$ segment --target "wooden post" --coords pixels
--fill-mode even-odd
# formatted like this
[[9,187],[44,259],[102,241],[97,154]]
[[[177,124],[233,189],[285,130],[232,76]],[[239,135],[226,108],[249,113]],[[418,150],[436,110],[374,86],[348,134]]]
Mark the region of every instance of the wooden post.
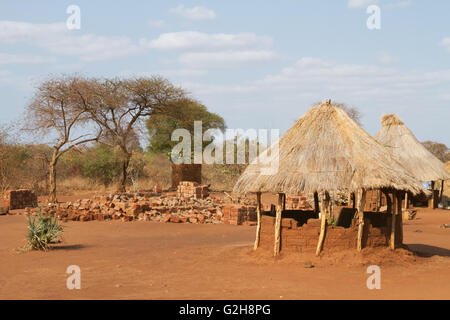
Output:
[[377,191],[377,204],[376,211],[379,212],[382,205],[381,202],[382,204],[382,193],[380,189],[378,190]]
[[329,193],[325,190],[324,197],[322,200],[321,213],[321,225],[320,234],[316,251],[316,255],[319,256],[322,250],[325,237],[327,222],[327,215],[328,217],[327,211],[329,210],[329,206],[330,198]]
[[319,203],[319,199],[318,192],[314,192],[314,210],[316,215],[318,215],[320,211]]
[[358,203],[357,207],[358,213],[358,231],[357,246],[357,250],[360,251],[362,250],[362,243],[364,227],[364,210],[366,198],[366,189],[362,189],[358,191]]
[[386,198],[387,213],[391,214],[392,212],[392,201],[390,195],[391,194],[387,191],[383,191],[384,194]]
[[434,191],[435,187],[435,181],[432,181],[431,184],[432,196],[431,200],[431,204],[433,211],[436,207],[435,200],[435,195]]
[[392,209],[393,207],[392,214],[391,229],[390,244],[390,248],[393,250],[395,250],[396,246],[395,245],[395,239],[396,219],[396,215],[398,208],[398,202],[397,191],[393,191],[393,204]]
[[409,195],[407,191],[406,190],[405,197],[405,204],[404,208],[406,211],[409,207],[409,199],[408,195]]
[[353,209],[356,209],[356,203],[357,199],[356,198],[356,194],[354,193],[352,193],[353,202],[352,205]]
[[261,192],[257,192],[256,197],[257,195],[257,221],[256,238],[254,246],[254,250],[256,250],[259,246],[260,241],[261,223]]
[[280,252],[281,246],[280,248],[281,242],[281,226],[282,212],[283,194],[279,192],[278,197],[278,204],[276,208],[275,230],[274,254],[274,256],[278,256]]
[[443,199],[444,188],[445,180],[442,180],[441,183],[441,187],[439,199],[439,203],[442,203]]
[[399,244],[402,244],[403,242],[403,234],[402,215],[402,207],[401,203],[402,197],[400,192],[398,192],[398,204],[397,215],[396,219],[399,219],[399,223],[400,227],[399,231],[396,236]]

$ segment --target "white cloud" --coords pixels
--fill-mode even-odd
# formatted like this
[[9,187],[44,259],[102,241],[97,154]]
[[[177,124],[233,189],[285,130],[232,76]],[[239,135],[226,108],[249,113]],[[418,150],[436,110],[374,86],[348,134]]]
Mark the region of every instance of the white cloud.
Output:
[[366,8],[371,5],[377,4],[378,2],[378,0],[348,0],[348,7],[351,8]]
[[247,63],[267,61],[271,60],[277,55],[271,50],[273,42],[271,37],[263,36],[259,36],[253,33],[245,33],[231,34],[219,33],[211,34],[194,31],[182,31],[184,32],[163,33],[156,39],[153,40],[141,39],[141,45],[152,49],[180,52],[177,61],[190,68],[221,67],[246,64]]
[[22,55],[12,54],[0,53],[0,65],[11,64],[35,64],[52,63],[56,61],[56,59],[52,57],[35,56],[31,55]]
[[[305,57],[296,61],[292,66],[282,69],[279,73],[267,76],[263,79],[247,83],[219,86],[221,93],[256,92],[262,95],[269,95],[294,100],[299,96],[303,98],[307,97],[311,102],[329,97],[336,97],[345,101],[363,100],[368,101],[372,100],[377,101],[393,100],[397,99],[401,100],[407,97],[412,99],[419,94],[425,95],[429,94],[437,96],[441,95],[439,85],[450,85],[450,70],[444,70],[433,72],[400,71],[396,69],[378,66],[351,64],[344,64],[319,58]],[[211,84],[204,84],[207,89],[203,90],[201,84],[190,84],[190,86],[202,92],[211,92]]]
[[275,58],[275,53],[269,50],[246,50],[242,51],[233,51],[211,52],[196,52],[183,54],[178,58],[181,64],[195,67],[227,67],[235,65],[241,65],[258,62],[266,62]]
[[192,20],[213,20],[216,18],[216,14],[213,10],[200,6],[196,6],[191,8],[187,8],[183,5],[180,5],[175,8],[170,9],[169,12],[173,14],[175,14],[181,17]]
[[258,36],[253,33],[226,34],[222,33],[210,34],[194,31],[184,31],[180,32],[166,33],[161,34],[158,38],[150,41],[143,39],[142,43],[154,49],[165,50],[196,50],[202,51],[226,49],[249,48],[266,48],[272,46],[272,40],[270,37],[262,36]]
[[51,54],[73,56],[77,57],[81,60],[87,62],[119,58],[138,53],[141,49],[138,45],[133,43],[128,37],[111,37],[99,36],[92,34],[79,35],[76,33],[69,31],[64,23],[42,24],[34,24],[25,22],[5,21],[0,21],[0,42],[11,43],[22,43],[48,50]]
[[441,46],[445,47],[448,52],[450,52],[450,37],[447,37],[443,39],[442,40],[440,43]]

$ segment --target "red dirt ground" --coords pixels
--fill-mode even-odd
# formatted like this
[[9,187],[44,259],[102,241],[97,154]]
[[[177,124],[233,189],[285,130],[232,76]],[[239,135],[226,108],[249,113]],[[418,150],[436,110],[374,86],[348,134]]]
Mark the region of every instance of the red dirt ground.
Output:
[[[22,216],[0,216],[0,233],[2,237],[0,252],[0,299],[450,299],[450,229],[441,229],[440,225],[450,223],[450,211],[420,209],[417,220],[406,222],[404,228],[404,241],[412,249],[420,251],[420,255],[416,256],[402,249],[392,254],[388,249],[372,251],[367,249],[360,255],[353,250],[317,258],[313,256],[292,256],[273,259],[269,253],[252,251],[255,227],[219,225],[165,224],[146,222],[67,222],[63,243],[50,252],[19,252],[25,243],[26,229],[26,218]],[[370,290],[366,288],[367,266],[374,263],[381,267],[381,290]],[[70,265],[81,266],[81,290],[67,290],[66,285],[66,268]],[[305,261],[313,264],[315,268],[305,268]]]

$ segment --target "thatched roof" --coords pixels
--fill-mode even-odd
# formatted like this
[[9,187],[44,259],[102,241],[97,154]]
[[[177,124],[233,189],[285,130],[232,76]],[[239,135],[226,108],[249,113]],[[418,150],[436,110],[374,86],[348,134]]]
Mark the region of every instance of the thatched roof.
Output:
[[376,137],[377,141],[384,145],[405,168],[415,177],[419,180],[424,182],[435,181],[445,179],[450,179],[450,176],[446,170],[444,164],[430,152],[419,142],[411,131],[396,115],[389,114],[382,117],[382,127]]
[[274,157],[276,148],[273,144],[254,161],[250,164],[235,185],[234,192],[238,193],[257,192],[274,192],[296,194],[326,191],[356,191],[361,188],[371,189],[384,188],[394,188],[400,190],[406,190],[416,193],[424,191],[419,182],[415,179],[397,162],[393,159],[392,155],[371,136],[358,125],[341,109],[327,102],[310,109],[307,113],[296,122],[294,126],[285,133],[279,141],[279,167],[277,172],[269,175],[262,171],[266,166],[259,160],[266,155]]

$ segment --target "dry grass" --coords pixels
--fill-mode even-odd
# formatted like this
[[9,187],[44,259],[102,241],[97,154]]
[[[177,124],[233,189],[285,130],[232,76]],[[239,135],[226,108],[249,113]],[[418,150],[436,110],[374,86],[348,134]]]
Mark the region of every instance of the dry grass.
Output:
[[[406,190],[416,193],[424,191],[421,185],[401,164],[394,160],[389,151],[380,144],[354,121],[341,109],[328,102],[312,108],[289,129],[279,141],[279,169],[275,174],[263,175],[264,164],[258,161],[265,155],[266,151],[253,162],[239,179],[234,189],[236,193],[257,192],[278,192],[290,194],[298,194],[328,191],[356,192],[360,188],[370,189],[387,188],[394,188],[398,190]],[[273,161],[275,154],[273,144],[269,149],[269,156]]]
[[421,181],[434,181],[446,179],[450,179],[450,174],[445,170],[445,165],[422,145],[416,138],[409,128],[395,115],[391,114],[382,116],[382,127],[376,137],[377,141],[386,147],[393,154],[394,158],[400,162],[414,177]]

